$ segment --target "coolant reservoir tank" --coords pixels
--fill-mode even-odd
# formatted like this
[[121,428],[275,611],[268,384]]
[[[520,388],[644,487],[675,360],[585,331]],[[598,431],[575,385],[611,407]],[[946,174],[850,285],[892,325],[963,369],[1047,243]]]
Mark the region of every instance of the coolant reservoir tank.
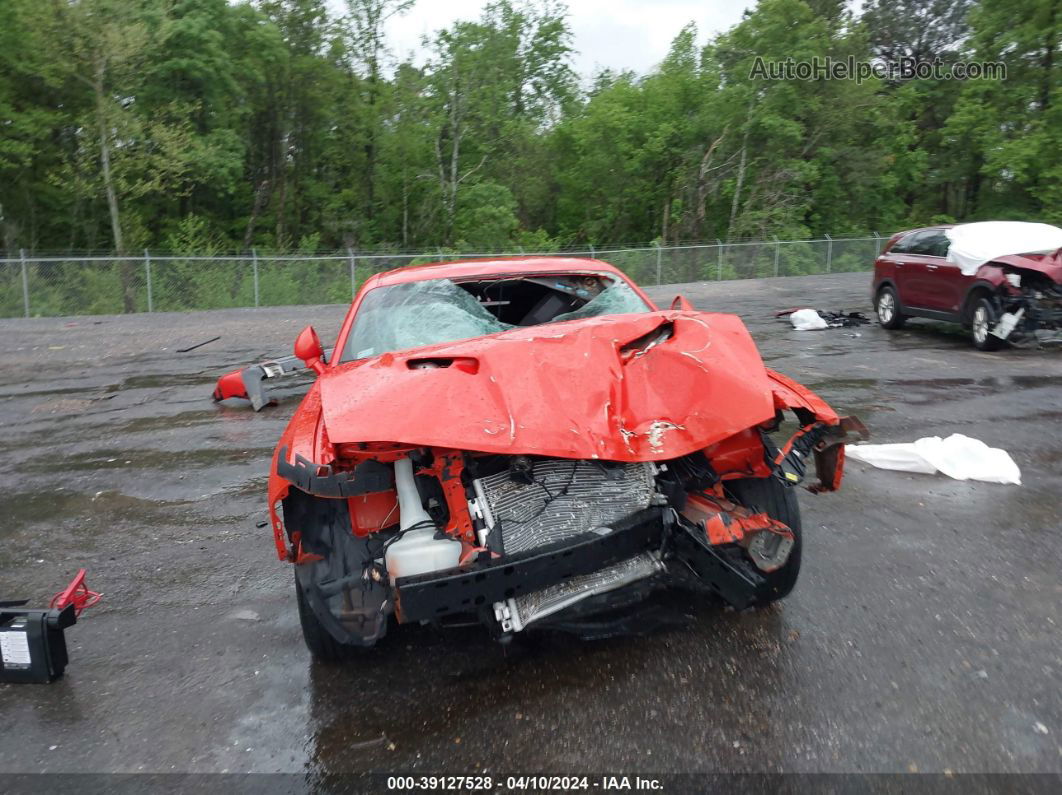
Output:
[[455,567],[459,564],[462,544],[454,538],[436,539],[436,527],[422,506],[413,475],[412,461],[408,457],[397,460],[394,465],[400,515],[400,526],[404,533],[399,539],[389,545],[385,554],[385,564],[392,583],[399,577],[413,576]]

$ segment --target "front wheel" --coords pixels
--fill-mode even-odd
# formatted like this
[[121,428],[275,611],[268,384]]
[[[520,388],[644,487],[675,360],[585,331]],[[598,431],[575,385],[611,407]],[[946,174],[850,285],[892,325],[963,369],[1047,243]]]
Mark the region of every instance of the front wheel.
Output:
[[345,645],[336,640],[320,622],[307,600],[302,587],[296,574],[295,583],[298,612],[303,636],[306,645],[313,657],[323,662],[334,663],[343,661],[351,657],[351,647]]
[[1003,340],[991,333],[991,329],[998,323],[998,313],[992,302],[987,297],[980,297],[976,303],[971,318],[971,332],[973,343],[978,350],[985,351],[992,351],[1000,349],[1003,345]]
[[794,544],[786,563],[778,569],[763,575],[767,581],[754,599],[752,604],[761,606],[780,600],[789,594],[795,586],[801,566],[802,536],[800,510],[794,487],[788,485],[773,477],[763,478],[744,478],[724,482],[725,488],[739,503],[756,512],[763,512],[772,518],[787,525],[793,532]]
[[881,327],[888,329],[898,329],[904,325],[906,318],[900,313],[898,297],[894,289],[890,286],[885,286],[878,293],[875,304],[875,310]]

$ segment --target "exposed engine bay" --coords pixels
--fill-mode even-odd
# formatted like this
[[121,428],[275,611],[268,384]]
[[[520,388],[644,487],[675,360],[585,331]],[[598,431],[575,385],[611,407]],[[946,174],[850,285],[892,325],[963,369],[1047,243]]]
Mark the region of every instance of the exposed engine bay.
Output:
[[1041,272],[1002,264],[1003,280],[995,290],[995,299],[998,305],[998,320],[991,330],[992,334],[1017,346],[1032,345],[1048,342],[1062,343],[1062,286]]

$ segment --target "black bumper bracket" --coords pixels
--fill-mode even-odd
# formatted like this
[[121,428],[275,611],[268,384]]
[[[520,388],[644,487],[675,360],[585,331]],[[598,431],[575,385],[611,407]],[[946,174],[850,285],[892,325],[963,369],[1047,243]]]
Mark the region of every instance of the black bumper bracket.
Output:
[[734,608],[740,610],[752,605],[759,590],[766,585],[766,579],[740,558],[727,556],[728,548],[711,546],[702,528],[691,528],[681,521],[675,528],[672,541],[675,560],[689,567],[703,583]]
[[448,614],[477,612],[481,607],[539,590],[577,576],[593,572],[646,551],[660,548],[670,514],[655,506],[635,513],[614,525],[611,532],[604,535],[589,532],[568,540],[497,560],[478,562],[470,567],[396,579],[400,615],[404,622],[438,619]]

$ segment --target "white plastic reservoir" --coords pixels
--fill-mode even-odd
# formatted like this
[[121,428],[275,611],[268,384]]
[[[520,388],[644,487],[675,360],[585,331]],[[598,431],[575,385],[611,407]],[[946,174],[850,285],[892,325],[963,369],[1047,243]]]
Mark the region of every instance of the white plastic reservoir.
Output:
[[[456,567],[459,563],[462,546],[458,539],[435,539],[436,527],[423,507],[416,487],[411,460],[407,457],[396,460],[394,465],[400,515],[400,526],[404,534],[386,549],[385,562],[392,584],[396,578],[416,575]],[[418,525],[415,529],[408,529]]]

